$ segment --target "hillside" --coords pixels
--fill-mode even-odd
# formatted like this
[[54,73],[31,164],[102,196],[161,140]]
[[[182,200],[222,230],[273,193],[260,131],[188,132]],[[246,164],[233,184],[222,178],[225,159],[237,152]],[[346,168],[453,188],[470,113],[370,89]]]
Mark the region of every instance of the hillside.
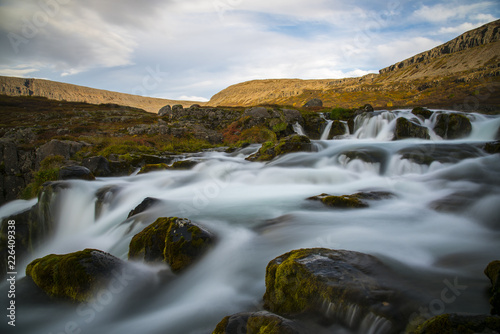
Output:
[[168,104],[172,105],[179,104],[185,106],[189,106],[197,102],[187,101],[180,101],[147,97],[102,90],[58,82],[39,79],[30,79],[0,76],[0,94],[11,96],[26,96],[45,97],[53,100],[73,102],[81,102],[95,104],[109,104],[109,103],[139,108],[150,112],[157,113],[160,108]]
[[499,94],[494,94],[500,87],[500,19],[470,31],[446,43],[380,70],[378,74],[371,74],[357,78],[321,80],[278,79],[266,80],[256,80],[233,85],[213,96],[208,105],[245,106],[261,104],[279,104],[300,106],[312,98],[321,98],[326,106],[354,107],[366,103],[370,103],[377,107],[406,106],[421,104],[432,106],[446,106],[467,107],[473,99],[475,107],[479,104],[486,109],[497,109],[500,104]]

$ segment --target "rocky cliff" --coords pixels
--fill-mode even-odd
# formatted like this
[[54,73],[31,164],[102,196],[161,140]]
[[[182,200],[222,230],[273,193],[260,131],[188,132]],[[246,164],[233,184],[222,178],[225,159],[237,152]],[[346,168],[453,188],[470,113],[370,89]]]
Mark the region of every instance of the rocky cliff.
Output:
[[499,94],[495,94],[500,88],[500,19],[468,32],[444,44],[380,70],[380,74],[371,74],[362,77],[331,80],[308,80],[290,79],[256,80],[234,85],[214,95],[208,105],[243,106],[262,104],[279,104],[301,106],[312,98],[321,98],[326,106],[332,107],[337,106],[350,108],[368,103],[372,103],[375,107],[408,106],[421,104],[462,108],[473,99],[475,106],[498,110],[500,105]]
[[179,101],[164,99],[146,97],[103,90],[39,79],[30,79],[0,76],[0,94],[12,96],[35,96],[44,97],[55,100],[63,100],[73,102],[82,102],[94,104],[106,104],[110,103],[138,108],[151,112],[157,113],[160,108],[168,104],[174,105],[179,104],[185,106],[189,106],[195,103],[191,101]]

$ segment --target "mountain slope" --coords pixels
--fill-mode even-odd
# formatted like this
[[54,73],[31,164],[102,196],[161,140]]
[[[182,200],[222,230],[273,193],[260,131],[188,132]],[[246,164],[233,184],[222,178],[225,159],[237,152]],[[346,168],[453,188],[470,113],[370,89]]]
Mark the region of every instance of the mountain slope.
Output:
[[499,94],[493,94],[500,89],[500,19],[468,32],[444,44],[380,70],[380,74],[371,74],[357,78],[322,80],[277,79],[269,80],[256,80],[234,85],[214,95],[207,105],[246,106],[261,104],[280,104],[300,106],[313,97],[321,98],[326,106],[354,107],[366,103],[370,103],[377,107],[398,106],[421,104],[440,106],[452,106],[465,103],[464,100],[481,94],[480,104],[496,107],[500,105]]
[[63,100],[71,102],[82,102],[94,104],[105,104],[109,103],[128,106],[143,109],[149,112],[157,113],[160,108],[168,104],[172,105],[181,104],[184,106],[189,106],[197,102],[187,101],[180,101],[147,97],[108,91],[46,80],[38,79],[30,79],[0,76],[0,94],[12,96],[35,96],[44,97],[55,100]]

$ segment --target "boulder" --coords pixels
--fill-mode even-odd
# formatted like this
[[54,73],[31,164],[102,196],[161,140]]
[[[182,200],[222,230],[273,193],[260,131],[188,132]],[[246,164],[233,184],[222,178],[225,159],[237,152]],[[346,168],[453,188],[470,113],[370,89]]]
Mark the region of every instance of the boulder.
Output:
[[108,282],[119,269],[124,265],[123,261],[107,253],[93,249],[85,249],[85,250],[69,254],[61,255],[52,254],[33,261],[26,267],[26,275],[30,277],[38,287],[51,297],[61,298],[78,302],[85,302],[89,301],[94,297],[94,293],[99,289],[105,288]]
[[425,165],[429,165],[436,161],[443,163],[455,163],[466,159],[484,156],[484,153],[481,149],[474,145],[464,143],[451,145],[445,144],[432,143],[432,145],[417,145],[401,149],[396,153],[401,155],[401,159],[407,159],[415,163]]
[[212,233],[184,218],[170,217],[161,217],[132,238],[129,248],[129,259],[141,259],[147,262],[165,262],[170,266],[173,272],[179,272],[187,268],[202,256],[210,247],[215,241],[215,237]]
[[105,158],[101,156],[93,156],[95,157],[86,158],[82,161],[82,165],[90,170],[92,174],[98,177],[104,177],[111,176],[112,173],[110,167],[109,161]]
[[305,104],[302,106],[305,108],[312,108],[323,107],[323,103],[321,99],[317,98],[313,98],[315,99],[310,100]]
[[484,151],[490,154],[495,154],[500,153],[500,141],[496,141],[494,142],[489,142],[484,145],[483,148]]
[[306,328],[296,322],[266,311],[262,311],[258,312],[250,312],[240,313],[225,317],[219,323],[212,334],[241,334],[239,333],[254,334],[266,333],[275,334],[302,334],[309,333]]
[[345,125],[341,121],[335,120],[334,122],[333,120],[332,126],[329,133],[328,138],[328,139],[332,139],[336,137],[342,136],[346,134],[346,129]]
[[168,169],[170,167],[166,164],[164,163],[161,163],[157,164],[147,164],[142,167],[141,168],[138,174],[143,174],[155,171],[159,171]]
[[278,143],[268,142],[264,143],[261,147],[258,152],[246,158],[247,160],[252,161],[268,161],[280,155],[295,152],[310,152],[312,149],[312,145],[308,137],[295,134],[284,138],[282,138]]
[[39,147],[36,152],[37,166],[39,166],[40,162],[49,156],[53,156],[58,155],[63,156],[67,160],[71,158],[75,154],[82,149],[85,145],[84,143],[72,141],[64,140],[65,141],[59,140],[54,139],[49,142]]
[[198,161],[188,160],[180,160],[175,162],[174,162],[171,167],[172,169],[183,170],[187,170],[192,168],[198,164],[199,163]]
[[292,109],[283,109],[283,111],[282,111],[286,122],[290,124],[292,124],[296,122],[303,122],[303,119],[301,114],[300,111]]
[[423,107],[416,107],[410,112],[413,114],[417,116],[422,119],[428,119],[432,116],[433,112],[428,109]]
[[83,166],[65,166],[60,169],[59,174],[59,179],[62,180],[73,180],[75,179],[86,180],[90,181],[95,180],[95,177],[89,169]]
[[307,200],[312,200],[321,201],[325,205],[329,207],[336,208],[344,209],[361,208],[365,208],[369,206],[366,200],[377,200],[388,199],[394,197],[394,194],[387,192],[374,191],[372,192],[360,192],[352,195],[348,195],[334,196],[324,193],[320,195],[307,198]]
[[434,129],[435,133],[444,139],[456,139],[463,138],[469,135],[472,130],[472,126],[470,121],[465,115],[457,113],[442,113],[437,116],[435,125]]
[[455,334],[453,333],[462,334],[487,333],[496,333],[500,332],[500,317],[496,316],[480,315],[443,314],[434,317],[428,320],[418,327],[414,334],[441,334],[446,333]]
[[491,290],[491,294],[490,303],[492,307],[491,314],[496,315],[500,315],[500,261],[494,261],[489,263],[484,272],[487,277],[489,278],[492,285]]
[[96,220],[100,217],[103,210],[111,205],[118,194],[122,188],[115,185],[106,186],[96,191],[95,195],[96,199],[95,206],[95,218]]
[[163,107],[158,111],[158,115],[162,117],[163,116],[171,116],[172,114],[172,109],[170,105],[167,105]]
[[316,113],[309,113],[303,115],[304,122],[303,127],[305,132],[309,137],[311,139],[320,139],[322,134],[323,130],[327,124],[327,121],[323,118],[322,118],[320,114]]
[[172,108],[172,112],[175,113],[180,113],[184,110],[182,105],[178,104],[176,106],[175,104]]
[[409,138],[415,138],[430,139],[427,128],[413,122],[403,117],[399,117],[396,122],[396,126],[394,136],[394,140],[397,140]]
[[271,261],[266,268],[266,291],[264,295],[265,308],[281,316],[298,317],[320,316],[329,322],[335,322],[361,333],[370,331],[375,333],[399,333],[405,329],[410,315],[416,310],[419,303],[402,292],[404,288],[399,289],[395,280],[396,274],[373,256],[352,251],[315,248],[295,250],[280,256]]
[[162,202],[161,201],[161,200],[154,198],[150,197],[146,197],[137,207],[130,211],[127,217],[128,218],[143,212],[149,209],[155,205]]
[[248,116],[253,118],[262,119],[268,119],[272,117],[268,111],[267,108],[263,107],[254,107],[252,108],[246,109],[244,113],[243,112],[243,117]]

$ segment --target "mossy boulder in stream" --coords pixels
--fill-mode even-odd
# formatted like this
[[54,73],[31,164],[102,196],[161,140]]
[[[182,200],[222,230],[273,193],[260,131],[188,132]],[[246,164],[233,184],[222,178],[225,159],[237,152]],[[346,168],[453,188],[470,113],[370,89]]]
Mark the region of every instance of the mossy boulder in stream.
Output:
[[428,119],[432,116],[433,112],[428,109],[424,107],[416,107],[410,112],[413,114],[421,118],[422,119]]
[[304,327],[293,321],[266,311],[259,311],[261,312],[240,313],[225,317],[219,323],[212,334],[238,334],[242,333],[251,334],[259,334],[263,333],[270,334],[301,334],[310,333]]
[[69,254],[61,255],[52,254],[33,261],[26,267],[26,275],[30,277],[38,287],[42,289],[46,294],[52,297],[67,299],[78,302],[82,302],[89,301],[97,290],[105,287],[109,280],[113,277],[113,273],[121,268],[125,262],[107,253],[93,249],[85,249],[85,250]]
[[283,316],[298,317],[320,316],[328,322],[336,322],[348,327],[352,330],[362,332],[369,328],[375,332],[386,333],[399,333],[406,327],[410,314],[417,309],[418,302],[414,303],[412,299],[401,292],[395,279],[396,274],[373,256],[352,251],[316,248],[295,250],[280,256],[271,261],[266,268],[266,291],[264,296],[265,308],[275,313]]
[[500,333],[500,317],[496,316],[482,315],[471,315],[449,314],[442,314],[428,320],[418,327],[416,331],[410,333],[421,334],[464,334],[487,333]]
[[403,117],[399,117],[396,122],[396,126],[394,136],[394,140],[400,140],[402,139],[413,138],[430,139],[427,128],[411,121]]
[[203,255],[215,241],[215,237],[212,233],[184,218],[170,217],[161,217],[132,238],[129,248],[129,259],[142,259],[147,262],[164,262],[168,264],[174,272],[179,272],[188,267]]
[[325,205],[329,207],[343,209],[361,208],[365,208],[369,206],[366,200],[376,200],[387,199],[395,196],[389,192],[373,191],[371,192],[361,192],[350,195],[345,195],[337,196],[331,195],[324,193],[320,195],[307,198],[307,200],[312,200],[321,201]]
[[435,133],[444,139],[457,139],[467,137],[472,131],[472,126],[470,121],[465,115],[457,113],[443,113],[438,115],[437,116],[436,123],[434,129]]
[[278,143],[268,142],[264,143],[261,147],[258,152],[248,157],[247,160],[254,161],[267,161],[271,160],[280,155],[289,153],[305,151],[305,152],[309,152],[312,150],[312,146],[311,142],[308,137],[295,134],[281,139]]
[[489,263],[484,272],[486,276],[490,279],[492,285],[491,290],[491,294],[490,303],[492,307],[491,314],[500,315],[500,261],[494,261]]

